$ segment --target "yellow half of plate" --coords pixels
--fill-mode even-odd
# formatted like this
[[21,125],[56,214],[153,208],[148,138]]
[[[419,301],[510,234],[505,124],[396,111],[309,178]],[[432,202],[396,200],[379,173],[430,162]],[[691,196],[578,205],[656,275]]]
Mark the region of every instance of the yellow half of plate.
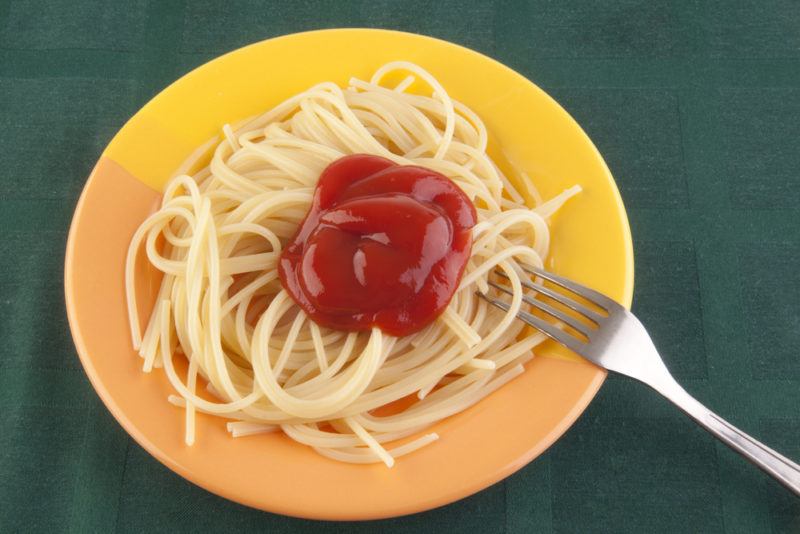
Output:
[[[550,269],[597,288],[629,306],[632,297],[633,263],[630,233],[620,196],[605,163],[581,128],[556,102],[524,77],[483,55],[450,43],[413,34],[381,30],[343,29],[294,34],[254,44],[211,61],[175,82],[142,108],[113,138],[88,180],[75,212],[67,246],[65,280],[67,309],[74,340],[83,365],[100,397],[127,432],[154,457],[187,479],[223,497],[272,512],[320,519],[367,519],[407,514],[443,505],[480,490],[521,468],[551,445],[583,411],[606,377],[602,370],[547,344],[523,375],[472,408],[434,426],[442,439],[398,461],[393,470],[381,465],[349,465],[329,460],[279,434],[232,439],[221,419],[199,416],[194,447],[183,444],[183,412],[166,402],[171,389],[162,372],[141,373],[141,361],[131,348],[124,297],[123,268],[127,246],[135,229],[158,202],[162,185],[194,154],[203,165],[203,145],[219,134],[222,125],[250,117],[323,80],[346,84],[351,76],[366,78],[379,66],[391,60],[411,60],[433,73],[453,97],[467,104],[483,118],[491,134],[491,154],[505,171],[518,177],[527,174],[546,199],[577,183],[585,190],[560,212],[553,223]],[[156,278],[138,286],[144,312],[153,303]]]

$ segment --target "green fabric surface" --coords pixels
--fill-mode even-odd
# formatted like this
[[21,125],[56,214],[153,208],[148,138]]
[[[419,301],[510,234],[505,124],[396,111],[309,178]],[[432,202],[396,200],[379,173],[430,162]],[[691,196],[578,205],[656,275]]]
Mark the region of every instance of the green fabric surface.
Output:
[[313,28],[366,26],[399,29],[440,37],[481,51],[516,69],[548,91],[581,123],[608,161],[627,206],[633,232],[636,263],[635,312],[649,328],[667,363],[690,392],[735,424],[795,459],[800,458],[800,129],[800,1],[649,1],[651,0],[492,2],[362,0],[350,2],[164,1],[135,0],[127,2],[28,0],[0,3],[0,381],[0,532],[264,531],[269,532],[623,532],[800,533],[800,501],[712,438],[659,396],[629,380],[611,377],[573,428],[546,453],[508,479],[451,506],[407,517],[366,523],[327,523],[301,520],[255,511],[211,495],[170,472],[136,445],[106,411],[84,375],[70,337],[63,304],[63,259],[67,229],[82,185],[105,144],[134,111],[180,74],[223,52],[260,39]]

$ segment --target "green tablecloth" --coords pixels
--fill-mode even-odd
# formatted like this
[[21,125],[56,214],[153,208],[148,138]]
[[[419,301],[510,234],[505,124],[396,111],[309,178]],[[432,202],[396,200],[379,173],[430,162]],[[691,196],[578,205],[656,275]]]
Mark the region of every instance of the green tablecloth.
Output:
[[149,456],[124,433],[101,404],[82,371],[69,334],[63,304],[62,267],[66,233],[80,189],[106,142],[131,114],[170,81],[219,53],[264,38],[312,28],[372,25],[429,34],[477,49],[523,73],[557,98],[586,129],[608,161],[629,210],[637,262],[635,312],[645,321],[677,377],[700,399],[743,428],[796,459],[800,455],[800,215],[800,4],[795,0],[730,2],[625,0],[609,3],[592,1],[479,2],[436,1],[266,2],[243,0],[185,2],[134,0],[127,2],[32,0],[0,2],[0,409],[0,531],[132,532],[202,530],[293,532],[613,532],[800,532],[800,501],[719,444],[656,395],[627,380],[611,378],[576,425],[543,456],[507,480],[454,505],[409,517],[362,524],[318,523],[263,513],[222,500],[182,480]]

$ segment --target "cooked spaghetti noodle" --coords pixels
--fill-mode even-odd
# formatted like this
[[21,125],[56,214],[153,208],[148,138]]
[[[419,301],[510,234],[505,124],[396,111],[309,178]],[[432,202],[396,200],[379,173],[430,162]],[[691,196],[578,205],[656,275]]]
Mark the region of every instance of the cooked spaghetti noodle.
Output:
[[[166,184],[160,209],[145,220],[133,237],[127,257],[126,286],[133,344],[141,356],[145,373],[162,366],[176,392],[168,401],[185,409],[185,441],[191,445],[195,439],[195,418],[198,411],[226,418],[228,431],[235,437],[278,431],[328,457],[346,462],[394,464],[394,459],[437,440],[437,434],[427,431],[437,421],[462,411],[522,373],[533,349],[544,340],[542,334],[522,335],[523,325],[513,318],[523,302],[518,262],[541,266],[550,246],[547,219],[579,188],[575,187],[532,209],[487,155],[487,131],[476,113],[450,97],[431,75],[411,63],[395,62],[381,67],[369,82],[353,79],[345,90],[332,83],[317,84],[235,130],[226,124],[209,166],[193,176],[179,175]],[[351,153],[377,154],[400,164],[425,166],[452,179],[474,202],[478,214],[470,259],[453,300],[438,319],[414,335],[394,339],[375,328],[367,332],[348,332],[325,329],[311,321],[281,286],[276,265],[281,252],[308,210],[317,178],[330,162]],[[164,274],[154,308],[143,334],[137,311],[134,266],[142,247],[152,265]],[[504,272],[514,293],[507,313],[490,306],[475,294],[488,291],[487,278],[497,269]],[[179,377],[173,361],[176,357],[188,360],[188,375]],[[408,76],[393,88],[381,83],[388,74]],[[408,91],[418,80],[429,87],[429,95]],[[208,392],[198,393],[198,375]]]

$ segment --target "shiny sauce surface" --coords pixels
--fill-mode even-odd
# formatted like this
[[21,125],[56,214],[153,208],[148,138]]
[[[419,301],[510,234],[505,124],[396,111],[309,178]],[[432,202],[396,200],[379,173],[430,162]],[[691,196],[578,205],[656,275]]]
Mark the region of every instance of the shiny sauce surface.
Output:
[[448,304],[458,286],[472,247],[472,228],[477,221],[473,203],[450,179],[432,170],[416,166],[401,166],[381,157],[357,154],[344,157],[330,164],[320,176],[309,212],[294,237],[284,249],[279,262],[279,275],[284,287],[299,306],[318,324],[332,328],[350,331],[367,330],[374,326],[391,335],[400,336],[416,332],[435,320]]

